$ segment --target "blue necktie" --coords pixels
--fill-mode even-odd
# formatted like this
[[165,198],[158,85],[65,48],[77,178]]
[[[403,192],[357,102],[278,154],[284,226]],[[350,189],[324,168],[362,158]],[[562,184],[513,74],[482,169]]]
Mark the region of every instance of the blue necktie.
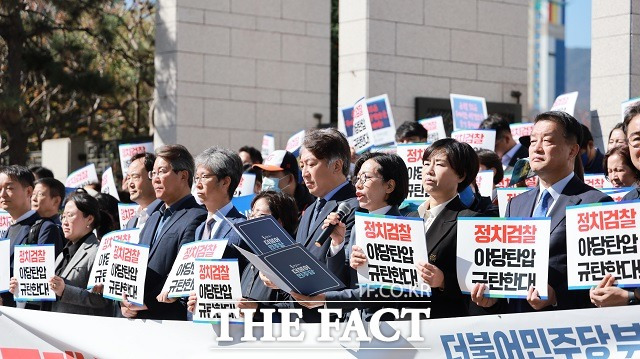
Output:
[[548,191],[545,189],[543,192],[541,197],[533,213],[532,217],[536,218],[537,217],[545,217],[547,216],[547,212],[550,206],[553,202],[553,199]]
[[312,223],[313,225],[317,224],[317,221],[320,220],[324,221],[324,218],[320,219],[319,217],[320,213],[325,205],[327,201],[323,198],[319,198],[321,199],[318,199],[318,204],[317,202],[314,215],[314,219]]

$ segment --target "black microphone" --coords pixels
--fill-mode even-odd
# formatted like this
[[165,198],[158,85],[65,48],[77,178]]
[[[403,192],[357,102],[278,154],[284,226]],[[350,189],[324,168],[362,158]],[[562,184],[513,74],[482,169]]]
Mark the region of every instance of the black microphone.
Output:
[[[318,247],[322,247],[323,245],[329,237],[336,225],[332,224],[323,230],[323,231],[314,244]],[[338,207],[336,212],[340,221],[346,218],[346,215],[350,212],[351,208],[349,204],[343,201]]]

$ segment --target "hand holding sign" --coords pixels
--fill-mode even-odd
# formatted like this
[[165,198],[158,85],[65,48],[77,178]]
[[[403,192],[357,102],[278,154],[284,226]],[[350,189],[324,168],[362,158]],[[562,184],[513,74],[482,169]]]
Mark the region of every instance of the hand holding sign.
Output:
[[367,257],[366,255],[360,246],[354,245],[353,244],[350,259],[350,264],[351,268],[356,269],[361,266],[366,264],[367,262]]
[[528,291],[527,298],[527,302],[536,310],[540,310],[548,306],[553,305],[557,303],[554,289],[550,285],[546,285],[548,286],[548,299],[545,300],[540,298],[538,291],[535,287],[531,286]]
[[49,284],[54,293],[59,297],[61,297],[65,289],[65,283],[63,279],[58,276],[54,276],[49,280]]
[[487,285],[483,283],[476,283],[473,287],[471,293],[471,300],[477,305],[485,308],[490,307],[496,304],[497,300],[498,299],[486,297],[485,298],[484,293],[487,288]]
[[439,288],[444,289],[445,285],[444,280],[444,273],[436,266],[424,261],[419,261],[416,265],[418,272],[425,283],[429,284],[430,287],[435,288]]
[[124,317],[129,318],[136,318],[139,311],[148,310],[148,307],[145,305],[138,305],[134,303],[128,301],[126,292],[125,294],[124,292],[122,296],[123,298],[121,302],[121,312]]
[[603,307],[627,305],[629,301],[629,291],[615,286],[616,278],[610,274],[606,274],[605,276],[598,285],[590,290],[590,297],[592,304],[598,307]]

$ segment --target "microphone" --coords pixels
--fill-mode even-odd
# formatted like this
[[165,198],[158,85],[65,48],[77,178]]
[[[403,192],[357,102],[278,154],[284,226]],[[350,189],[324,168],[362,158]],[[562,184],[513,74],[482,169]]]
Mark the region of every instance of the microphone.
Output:
[[[323,230],[323,231],[314,244],[318,247],[322,247],[323,245],[329,237],[336,225],[332,224]],[[336,212],[340,221],[346,218],[346,215],[350,212],[351,208],[349,204],[345,202],[339,204]]]

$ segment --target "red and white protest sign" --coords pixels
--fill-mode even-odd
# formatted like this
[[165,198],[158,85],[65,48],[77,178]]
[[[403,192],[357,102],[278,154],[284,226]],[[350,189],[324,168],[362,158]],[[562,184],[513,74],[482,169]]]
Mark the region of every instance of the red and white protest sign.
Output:
[[458,282],[463,293],[470,293],[475,283],[485,283],[487,287],[485,291],[485,297],[508,298],[526,298],[528,290],[532,285],[537,289],[541,298],[546,299],[548,295],[547,291],[549,256],[550,218],[502,219],[458,217],[457,256],[457,272]]
[[514,197],[518,195],[528,191],[532,189],[527,187],[513,187],[511,188],[497,188],[497,196],[498,200],[499,212],[500,217],[505,217],[508,202]]
[[74,188],[80,188],[87,184],[92,183],[99,183],[95,165],[92,163],[73,172],[69,174],[65,182],[65,187]]
[[256,179],[256,175],[251,173],[243,173],[239,183],[234,193],[233,197],[239,197],[254,194],[254,190]]
[[551,111],[561,111],[567,113],[573,117],[575,108],[575,107],[579,93],[576,91],[574,92],[566,93],[558,96],[555,100],[550,110]]
[[305,135],[305,130],[301,130],[289,138],[287,142],[285,150],[292,153],[296,156],[298,154],[301,147],[302,146]]
[[273,134],[264,134],[263,137],[261,149],[261,153],[263,157],[264,158],[265,158],[275,151],[275,139]]
[[9,213],[3,210],[0,210],[0,238],[6,238],[8,229],[11,223],[12,219],[12,218]]
[[451,137],[457,140],[457,141],[466,143],[470,145],[475,149],[481,149],[479,148],[495,151],[496,130],[459,130],[453,132]]
[[420,120],[419,122],[428,132],[428,137],[427,142],[432,143],[440,139],[447,138],[442,116],[435,116],[437,117],[428,118]]
[[587,289],[598,284],[606,274],[612,274],[617,280],[617,285],[621,287],[638,287],[640,283],[640,262],[638,236],[638,225],[640,221],[640,201],[618,203],[613,202],[572,206],[566,208],[566,223],[567,239],[567,273],[569,289]]
[[222,259],[228,240],[208,240],[206,241],[197,241],[183,244],[174,262],[168,277],[164,284],[162,291],[168,293],[168,297],[172,298],[177,297],[188,297],[190,293],[194,290],[194,280],[195,260],[199,258],[210,259]]
[[613,188],[613,186],[606,178],[604,174],[585,174],[584,177],[584,183],[593,187],[597,189],[612,188]]
[[114,197],[119,201],[120,201],[119,195],[117,190],[113,173],[112,167],[108,167],[104,172],[102,176],[102,180],[101,191]]
[[112,249],[113,241],[117,241],[131,243],[139,243],[139,237],[141,229],[137,228],[131,229],[119,230],[110,232],[104,235],[100,241],[99,247],[96,254],[87,285],[87,289],[91,289],[97,284],[104,284],[108,272],[111,268],[110,261],[111,263]]
[[119,151],[120,161],[123,177],[126,177],[131,160],[133,156],[139,153],[146,153],[144,152],[153,153],[154,151],[153,142],[144,142],[146,143],[124,144],[119,145]]
[[363,153],[369,149],[374,145],[374,138],[373,131],[365,98],[363,97],[354,104],[352,112],[353,124],[353,135],[349,138],[349,142],[352,147],[354,147],[356,153],[360,154]]
[[409,190],[406,201],[422,202],[428,197],[424,190],[422,182],[423,152],[430,146],[424,143],[422,144],[410,143],[412,144],[397,144],[397,155],[401,157],[407,166],[409,181]]
[[147,265],[149,254],[149,247],[145,245],[115,241],[114,239],[111,247],[110,266],[105,279],[103,293],[103,297],[118,301],[123,301],[123,294],[127,294],[127,300],[138,305],[144,305],[144,289]]
[[486,170],[484,171],[479,171],[476,177],[476,182],[480,195],[482,196],[491,198],[493,193],[493,180],[494,174],[492,170]]
[[135,203],[128,204],[130,203],[118,203],[118,210],[119,214],[120,228],[125,228],[129,220],[135,216],[138,210],[139,205]]
[[45,245],[16,245],[14,251],[14,271],[13,275],[17,278],[18,286],[14,296],[15,301],[19,302],[26,301],[56,301],[56,294],[49,288],[49,281],[55,274],[55,248],[53,244]]
[[356,212],[355,220],[356,244],[361,247],[367,256],[367,263],[357,269],[359,286],[380,287],[401,291],[414,292],[427,295],[431,290],[418,274],[415,264],[419,261],[426,261],[428,258],[423,220],[419,218],[398,217]]
[[534,123],[512,123],[514,124],[510,124],[510,128],[514,141],[518,142],[519,138],[522,137],[526,136],[530,136],[531,133],[533,128]]
[[206,323],[220,323],[220,316],[215,312],[222,309],[235,310],[235,313],[229,322],[242,322],[237,305],[238,300],[242,298],[242,293],[240,283],[240,275],[237,259],[207,259],[201,258],[195,260],[195,285],[197,296],[197,303],[193,317],[193,322]]

